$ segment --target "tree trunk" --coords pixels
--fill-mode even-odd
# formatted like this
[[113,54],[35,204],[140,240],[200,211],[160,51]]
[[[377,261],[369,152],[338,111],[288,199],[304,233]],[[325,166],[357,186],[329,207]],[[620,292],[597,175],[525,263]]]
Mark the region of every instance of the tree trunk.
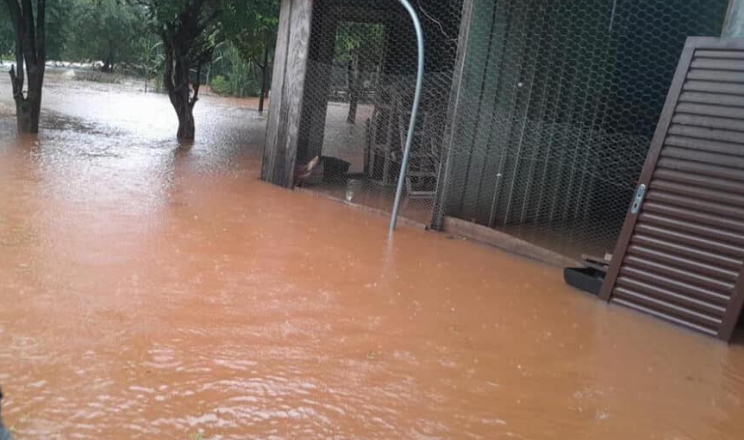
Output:
[[16,106],[17,128],[18,133],[25,133],[23,134],[35,133],[32,129],[33,126],[29,103],[24,100],[16,100]]
[[260,96],[259,101],[259,105],[258,112],[263,114],[265,103],[265,99],[267,95],[268,91],[269,83],[269,74],[270,70],[269,61],[269,45],[265,43],[263,58],[263,64],[261,65],[262,71],[262,87]]
[[[199,92],[201,84],[201,71],[203,66],[211,61],[213,53],[214,45],[210,43],[209,38],[204,37],[205,27],[213,26],[220,9],[212,8],[207,16],[203,16],[206,0],[190,0],[175,20],[165,24],[159,33],[162,40],[165,58],[165,67],[163,75],[163,84],[178,118],[179,122],[177,137],[180,141],[192,141],[195,137],[195,125],[193,109],[199,98]],[[192,83],[191,72],[191,66],[195,67],[195,79]],[[214,28],[209,32],[217,32]]]
[[101,69],[101,71],[105,73],[109,73],[113,71],[113,66],[114,60],[113,53],[109,52],[104,62],[104,64]]
[[[18,133],[38,134],[46,57],[46,25],[45,20],[46,0],[37,0],[36,22],[34,21],[33,4],[30,0],[24,0],[20,6],[15,0],[6,0],[16,39],[15,44],[16,65],[12,66],[9,72],[11,80],[13,98],[16,104],[17,122]],[[28,77],[27,90],[24,94],[24,88],[26,76]]]
[[190,76],[190,63],[188,55],[180,52],[178,44],[174,44],[171,39],[166,36],[163,40],[166,53],[166,59],[164,77],[164,86],[168,93],[169,98],[178,118],[179,124],[177,134],[178,141],[192,141],[195,137],[195,122],[193,114],[193,108],[198,98],[200,75],[200,65],[197,69],[198,73],[192,96]]
[[195,120],[193,114],[193,109],[195,102],[190,99],[190,88],[187,83],[184,88],[169,90],[169,97],[178,118],[179,124],[177,134],[177,138],[182,141],[190,141],[195,139]]
[[180,140],[191,140],[195,139],[195,122],[193,114],[193,108],[189,106],[185,108],[180,109],[176,109],[179,122],[177,137]]
[[[43,77],[45,69],[43,65],[40,67],[35,64],[23,63],[23,58],[21,58],[19,71],[17,73],[14,66],[11,67],[10,74],[14,100],[16,105],[17,129],[19,133],[37,134],[39,130],[39,126],[43,85]],[[24,81],[24,77],[23,70],[25,65],[28,72],[28,89],[25,95],[23,91]]]
[[17,127],[19,133],[30,134],[37,134],[39,130],[41,99],[40,97],[35,99],[16,99],[16,105]]

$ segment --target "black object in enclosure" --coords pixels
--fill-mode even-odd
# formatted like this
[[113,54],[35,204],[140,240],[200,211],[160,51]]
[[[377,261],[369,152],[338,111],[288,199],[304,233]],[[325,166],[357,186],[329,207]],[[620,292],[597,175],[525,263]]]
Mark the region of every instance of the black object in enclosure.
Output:
[[594,295],[599,295],[605,277],[605,273],[593,268],[585,267],[587,268],[568,268],[564,269],[564,279],[566,283],[575,288]]

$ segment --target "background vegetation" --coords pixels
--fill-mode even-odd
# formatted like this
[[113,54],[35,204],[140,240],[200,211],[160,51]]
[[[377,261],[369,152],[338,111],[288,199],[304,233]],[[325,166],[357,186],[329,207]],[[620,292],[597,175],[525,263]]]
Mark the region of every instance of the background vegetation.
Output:
[[[89,63],[102,73],[115,73],[110,77],[98,74],[81,76],[90,80],[112,82],[118,81],[117,75],[129,75],[148,78],[154,82],[147,87],[161,92],[163,65],[162,44],[152,28],[154,22],[148,16],[145,1],[99,0],[47,0],[47,58],[50,62]],[[229,11],[222,14],[219,21],[219,35],[212,35],[215,44],[211,62],[206,65],[207,73],[202,81],[211,85],[214,92],[223,95],[244,97],[261,95],[263,81],[268,81],[278,18],[279,0],[237,0],[221,5]],[[10,21],[2,17],[7,14],[5,1],[0,1],[0,58],[7,63],[14,58],[14,34]],[[160,3],[177,5],[176,1],[165,1]]]

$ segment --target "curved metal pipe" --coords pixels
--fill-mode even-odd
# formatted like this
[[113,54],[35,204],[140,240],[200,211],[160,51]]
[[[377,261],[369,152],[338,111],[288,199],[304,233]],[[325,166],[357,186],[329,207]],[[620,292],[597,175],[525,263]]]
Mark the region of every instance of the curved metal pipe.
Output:
[[390,224],[390,233],[394,232],[397,224],[397,220],[404,186],[408,168],[411,148],[413,141],[420,104],[423,85],[424,67],[424,37],[420,21],[418,15],[408,0],[398,0],[401,5],[407,10],[413,22],[416,33],[418,46],[418,69],[416,87],[410,123],[405,147],[401,164],[400,176],[398,180],[395,198]]

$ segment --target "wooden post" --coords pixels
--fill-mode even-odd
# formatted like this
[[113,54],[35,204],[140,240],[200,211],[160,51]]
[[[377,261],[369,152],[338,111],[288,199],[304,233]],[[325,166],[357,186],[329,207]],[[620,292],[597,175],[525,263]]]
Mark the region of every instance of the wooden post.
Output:
[[744,38],[744,0],[731,0],[730,3],[729,9],[724,26],[723,37],[727,37]]
[[262,179],[273,184],[291,188],[294,184],[293,177],[297,153],[308,63],[310,35],[313,7],[313,0],[281,0],[280,17],[273,68],[272,95],[270,102],[265,146],[263,154]]
[[458,42],[458,51],[456,56],[455,67],[449,101],[446,125],[443,138],[443,144],[442,159],[438,176],[434,206],[432,212],[431,227],[435,230],[442,230],[444,226],[444,219],[447,214],[448,194],[448,186],[450,177],[456,138],[455,126],[459,121],[459,113],[462,98],[461,94],[463,85],[466,61],[470,39],[470,28],[473,18],[474,4],[475,0],[464,0]]

